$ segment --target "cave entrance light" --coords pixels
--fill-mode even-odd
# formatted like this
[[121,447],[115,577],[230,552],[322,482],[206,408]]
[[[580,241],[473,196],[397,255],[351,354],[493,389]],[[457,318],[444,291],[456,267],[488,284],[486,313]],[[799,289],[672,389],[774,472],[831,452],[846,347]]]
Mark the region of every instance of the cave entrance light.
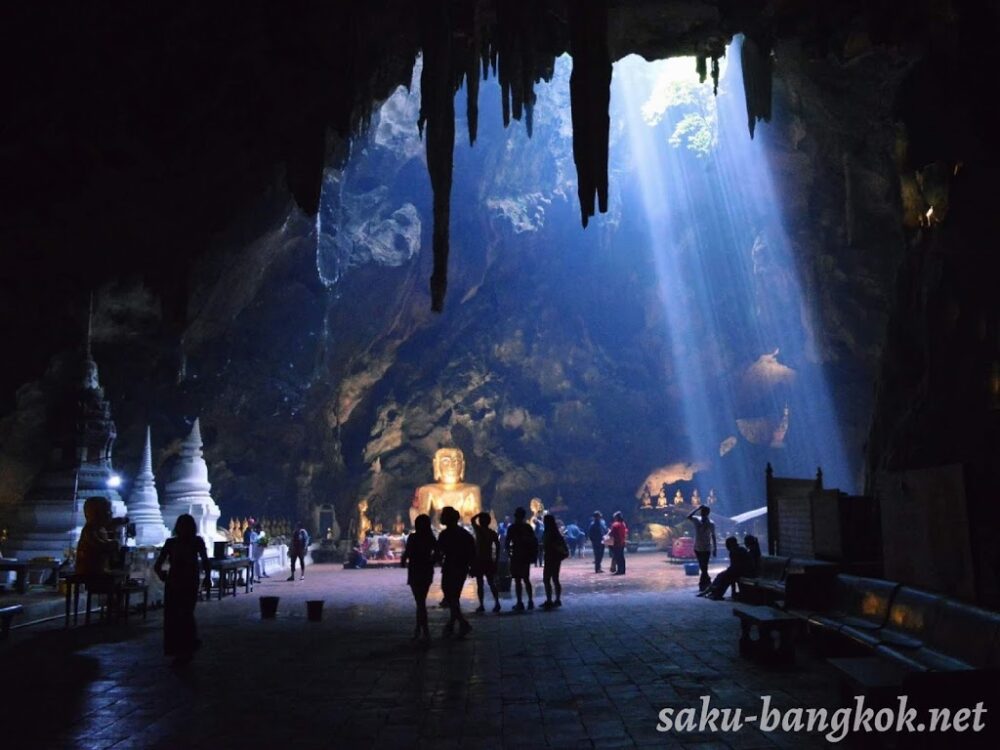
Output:
[[779,474],[809,476],[822,465],[827,485],[855,492],[857,483],[849,467],[824,365],[817,353],[813,302],[805,293],[785,227],[782,205],[762,139],[747,136],[742,74],[739,63],[739,37],[723,57],[718,96],[713,96],[711,83],[699,82],[694,57],[651,62],[632,55],[615,63],[612,87],[612,123],[624,123],[623,154],[611,161],[627,163],[634,177],[623,186],[623,202],[642,212],[667,325],[672,371],[680,391],[688,455],[671,457],[702,466],[706,479],[728,494],[728,508],[752,507],[760,499],[764,461],[771,460]]

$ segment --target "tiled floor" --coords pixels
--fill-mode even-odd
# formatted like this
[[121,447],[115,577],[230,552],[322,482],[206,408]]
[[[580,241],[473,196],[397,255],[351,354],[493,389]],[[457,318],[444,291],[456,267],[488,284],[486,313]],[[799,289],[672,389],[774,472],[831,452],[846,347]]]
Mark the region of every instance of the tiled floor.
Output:
[[[802,651],[796,667],[778,671],[763,669],[736,656],[738,626],[730,605],[694,598],[694,580],[656,554],[632,555],[627,576],[595,575],[589,560],[570,560],[564,566],[564,607],[552,612],[511,613],[508,598],[501,614],[470,615],[475,629],[465,642],[439,637],[446,613],[435,608],[431,613],[434,641],[426,649],[411,644],[413,604],[402,569],[347,571],[327,565],[310,568],[305,581],[285,582],[284,575],[266,580],[253,595],[198,604],[197,617],[205,646],[191,666],[173,669],[161,655],[161,614],[153,611],[147,621],[62,630],[62,622],[18,630],[0,648],[0,727],[15,747],[58,748],[316,748],[493,747],[608,748],[641,746],[714,748],[817,747],[825,743],[815,736],[761,732],[751,726],[733,734],[657,732],[658,711],[700,706],[700,696],[711,696],[715,706],[758,711],[763,693],[780,706],[835,707],[837,686],[826,666]],[[260,594],[281,596],[278,619],[261,621],[257,601]],[[325,599],[324,621],[315,624],[306,619],[306,599]],[[474,583],[468,583],[464,596],[466,610],[474,608]],[[435,585],[429,599],[436,604],[439,592]],[[539,580],[536,601],[544,599]]]

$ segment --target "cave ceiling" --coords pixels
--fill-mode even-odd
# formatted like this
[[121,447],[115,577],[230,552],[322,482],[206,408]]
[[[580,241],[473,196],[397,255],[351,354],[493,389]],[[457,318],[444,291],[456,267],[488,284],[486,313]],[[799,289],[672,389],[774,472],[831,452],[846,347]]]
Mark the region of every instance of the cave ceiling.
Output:
[[[298,486],[300,507],[318,496],[309,486],[325,466],[348,473],[373,460],[380,471],[416,461],[378,442],[398,438],[399,404],[382,374],[399,364],[398,350],[417,363],[434,335],[460,351],[462,342],[426,332],[428,311],[449,311],[460,303],[448,291],[449,275],[476,273],[476,259],[449,252],[455,143],[480,137],[479,86],[486,75],[499,83],[503,124],[520,121],[530,134],[538,117],[535,91],[566,52],[574,59],[568,88],[578,219],[584,227],[609,207],[609,94],[613,62],[635,53],[650,60],[690,55],[708,80],[734,34],[745,36],[740,64],[746,84],[747,138],[760,136],[779,88],[798,113],[777,132],[798,148],[785,151],[787,171],[820,183],[834,173],[839,183],[829,204],[788,196],[796,211],[813,219],[817,234],[846,234],[856,260],[829,273],[850,279],[865,299],[823,322],[870,371],[877,352],[873,330],[883,323],[908,202],[897,175],[932,164],[974,163],[994,120],[975,93],[996,19],[974,2],[656,1],[369,0],[310,4],[185,4],[128,6],[23,4],[4,8],[3,48],[21,64],[4,72],[10,106],[2,124],[0,234],[4,255],[2,308],[9,350],[20,353],[2,373],[4,413],[13,409],[17,388],[40,377],[54,353],[75,347],[88,291],[121,282],[131,290],[114,302],[132,311],[130,326],[105,334],[108,340],[133,342],[149,361],[141,367],[108,351],[109,392],[122,394],[116,411],[134,433],[149,416],[137,403],[158,399],[158,410],[194,413],[211,394],[218,418],[205,434],[232,433],[230,461],[213,464],[215,475],[243,490],[268,438],[284,456],[274,493]],[[434,268],[410,285],[414,299],[356,299],[353,321],[332,315],[304,260],[288,249],[311,233],[328,171],[348,164],[353,142],[392,93],[410,83],[417,58],[421,58],[419,120],[433,200],[433,230],[425,241]],[[448,419],[450,437],[468,446],[470,468],[511,482],[551,484],[562,453],[532,464],[530,454],[492,457],[466,426],[490,415],[514,425],[525,441],[542,428],[524,404],[508,404],[471,353],[455,378],[469,399],[417,409],[428,447]],[[271,365],[313,374],[332,325],[339,345],[360,353],[337,363],[335,392],[316,393],[312,376],[274,376]],[[265,391],[269,396],[252,404],[256,414],[311,413],[320,426],[289,423],[278,435],[250,437],[234,416]],[[186,356],[222,341],[198,366],[226,383],[215,388],[186,375]],[[301,319],[307,306],[312,348],[295,344],[274,321]],[[549,416],[585,431],[591,429],[569,399]],[[432,393],[443,381],[397,375],[396,380]],[[358,288],[380,289],[371,269],[359,274]],[[807,262],[826,269],[836,263],[818,250]],[[866,207],[853,214],[842,181]],[[465,113],[455,112],[456,91],[467,90]],[[865,144],[870,111],[882,118]],[[272,346],[265,354],[253,348],[257,333]],[[850,157],[825,153],[852,141]],[[29,387],[19,395],[19,410],[34,398]],[[336,438],[316,438],[321,426],[336,431]],[[33,326],[12,324],[34,310]],[[648,332],[636,324],[636,347]]]

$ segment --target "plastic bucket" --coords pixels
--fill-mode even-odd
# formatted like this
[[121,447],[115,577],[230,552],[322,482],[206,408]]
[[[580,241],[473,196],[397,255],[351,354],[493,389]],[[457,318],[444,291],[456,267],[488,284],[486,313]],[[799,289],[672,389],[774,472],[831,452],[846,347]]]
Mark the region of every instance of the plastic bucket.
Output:
[[699,575],[700,569],[700,565],[696,562],[688,562],[684,564],[684,571],[687,576],[694,576]]
[[259,600],[261,616],[262,619],[274,619],[276,616],[278,605],[280,597],[276,596],[261,596]]
[[323,600],[308,600],[306,603],[308,620],[312,622],[318,622],[322,620],[322,614],[324,602]]

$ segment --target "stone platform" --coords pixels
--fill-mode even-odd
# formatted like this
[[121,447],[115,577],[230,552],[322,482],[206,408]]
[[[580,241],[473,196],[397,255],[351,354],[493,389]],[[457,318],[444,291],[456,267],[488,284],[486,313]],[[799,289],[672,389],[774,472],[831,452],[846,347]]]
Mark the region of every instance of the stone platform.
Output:
[[[759,710],[761,694],[772,695],[775,706],[836,707],[838,686],[827,665],[802,652],[796,667],[767,671],[738,657],[739,628],[728,604],[694,598],[696,580],[654,553],[630,556],[627,576],[596,575],[589,559],[571,559],[564,564],[564,607],[553,612],[510,613],[511,599],[504,598],[502,614],[469,615],[475,629],[466,641],[445,640],[439,634],[447,613],[431,607],[432,643],[426,649],[412,644],[413,606],[403,569],[385,569],[375,575],[327,564],[307,568],[305,581],[265,580],[252,595],[198,604],[197,616],[204,647],[189,667],[172,668],[161,654],[162,613],[151,612],[148,620],[63,630],[61,621],[15,630],[0,650],[5,699],[0,702],[0,728],[36,748],[297,748],[550,748],[687,747],[710,748],[823,747],[822,738],[803,734],[763,733],[750,726],[735,734],[657,733],[659,709],[695,707],[708,694],[717,706]],[[280,595],[278,618],[262,622],[257,599],[262,595]],[[323,622],[308,622],[305,601],[326,600]],[[474,608],[474,582],[469,582],[462,597],[465,610]],[[539,572],[534,571],[537,604],[544,600]],[[436,583],[428,599],[435,605],[441,596]]]

